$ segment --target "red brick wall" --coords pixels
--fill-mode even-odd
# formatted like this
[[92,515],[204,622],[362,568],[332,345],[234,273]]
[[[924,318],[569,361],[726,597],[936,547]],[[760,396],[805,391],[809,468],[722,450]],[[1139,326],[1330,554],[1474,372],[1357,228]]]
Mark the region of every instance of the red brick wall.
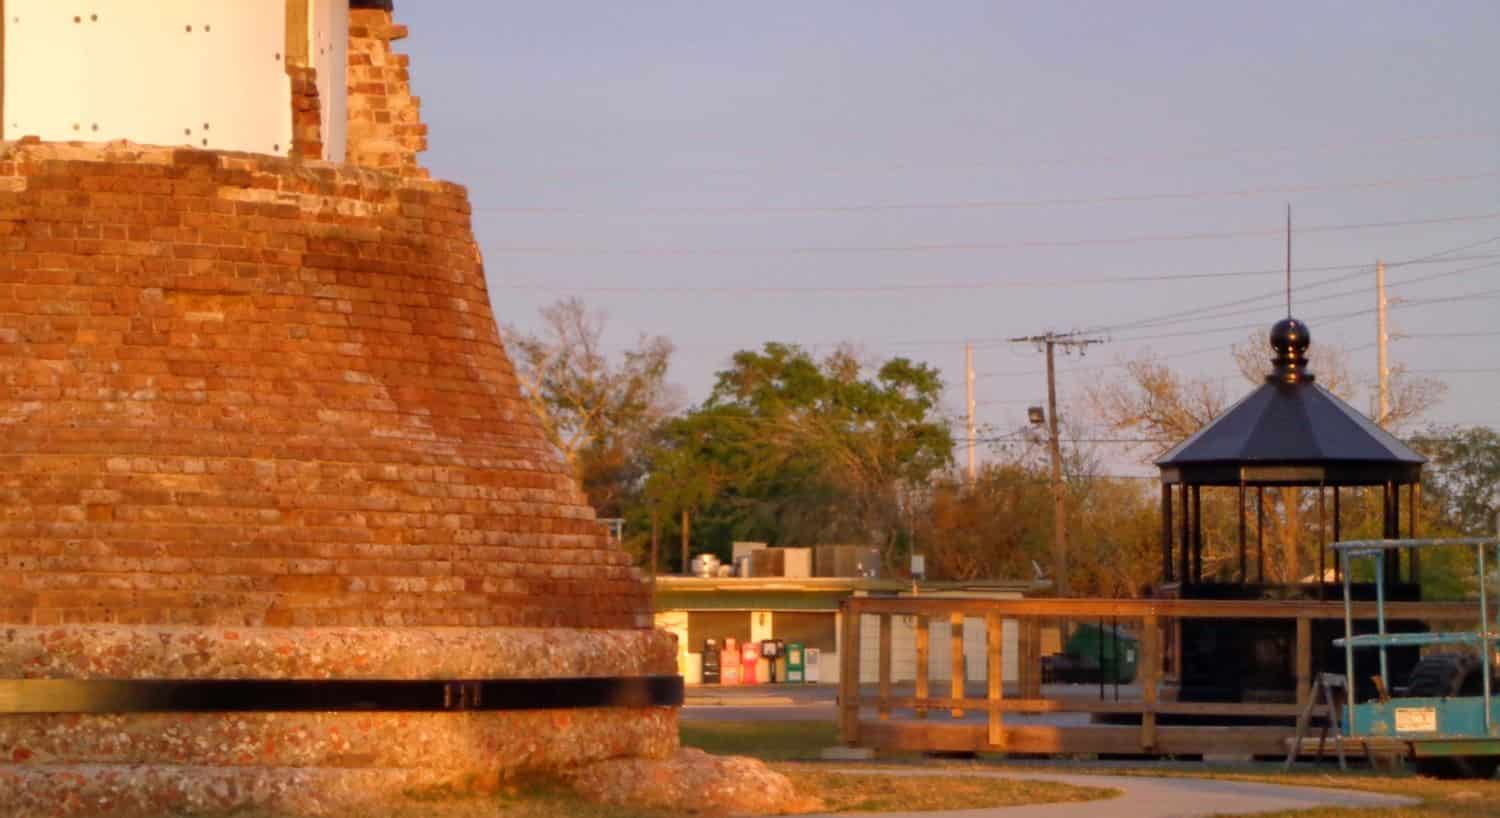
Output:
[[624,553],[607,547],[581,494],[543,442],[497,336],[462,187],[346,168],[301,165],[285,159],[184,150],[11,144],[0,155],[0,623],[114,622],[164,624],[649,626],[646,592]]
[[323,155],[324,144],[321,111],[316,69],[307,65],[293,65],[289,60],[287,70],[291,80],[293,140],[290,155],[318,161]]
[[357,165],[386,170],[408,176],[426,177],[428,172],[417,164],[417,153],[427,149],[427,126],[420,121],[420,99],[411,94],[408,56],[393,53],[390,43],[405,38],[408,29],[393,22],[391,12],[373,9],[354,9],[350,11],[348,57],[348,98],[347,162]]

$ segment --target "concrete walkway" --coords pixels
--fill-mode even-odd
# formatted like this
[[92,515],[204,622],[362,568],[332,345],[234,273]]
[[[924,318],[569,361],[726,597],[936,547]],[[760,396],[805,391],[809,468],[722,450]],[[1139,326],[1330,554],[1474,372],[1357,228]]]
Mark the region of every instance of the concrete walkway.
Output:
[[881,813],[881,818],[1194,818],[1202,816],[1251,814],[1322,807],[1383,808],[1407,806],[1418,803],[1416,799],[1346,790],[1240,782],[1194,778],[1160,778],[1128,776],[1064,774],[1024,771],[938,771],[850,769],[838,768],[829,772],[931,777],[983,777],[1055,782],[1079,786],[1121,790],[1121,796],[1087,802],[1061,803],[936,812]]

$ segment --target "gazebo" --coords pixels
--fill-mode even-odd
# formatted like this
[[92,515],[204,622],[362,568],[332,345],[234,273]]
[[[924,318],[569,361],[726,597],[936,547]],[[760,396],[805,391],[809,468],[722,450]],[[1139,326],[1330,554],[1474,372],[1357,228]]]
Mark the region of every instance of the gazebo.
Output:
[[[1274,324],[1268,340],[1275,353],[1265,383],[1156,461],[1161,471],[1162,535],[1162,594],[1181,598],[1262,600],[1285,599],[1324,599],[1330,594],[1328,545],[1342,538],[1341,503],[1345,489],[1381,487],[1383,537],[1401,537],[1402,493],[1406,493],[1407,536],[1415,536],[1420,498],[1419,482],[1424,459],[1318,383],[1307,367],[1308,326],[1290,316]],[[1183,624],[1179,633],[1180,698],[1202,701],[1290,700],[1295,694],[1291,627],[1285,620],[1237,620],[1220,622],[1193,621]],[[1303,581],[1295,570],[1288,581],[1267,582],[1264,534],[1266,487],[1317,488],[1318,571],[1313,581]],[[1235,490],[1238,499],[1237,558],[1205,575],[1201,493],[1204,487]],[[1386,588],[1390,599],[1413,600],[1420,598],[1420,567],[1414,550],[1403,577],[1399,561],[1387,562]],[[1253,564],[1248,540],[1247,503],[1253,493],[1256,519]],[[1338,634],[1315,622],[1313,643],[1327,646]],[[1416,662],[1414,650],[1391,658],[1399,666]],[[1374,595],[1372,583],[1359,583],[1354,592],[1361,597]],[[1332,668],[1325,651],[1314,651],[1315,663]],[[1416,623],[1391,623],[1393,628],[1421,627]]]
[[[1415,536],[1420,498],[1420,476],[1425,459],[1316,382],[1306,363],[1310,334],[1305,323],[1289,317],[1276,323],[1270,333],[1273,367],[1263,385],[1155,461],[1161,471],[1162,535],[1162,575],[1165,583],[1176,584],[1183,596],[1257,598],[1265,596],[1264,492],[1266,486],[1317,488],[1319,549],[1317,581],[1304,589],[1321,595],[1328,566],[1328,545],[1341,539],[1341,500],[1344,487],[1381,487],[1383,503],[1382,535],[1393,538],[1401,536],[1402,493],[1407,494],[1407,536]],[[1201,492],[1204,487],[1232,488],[1238,492],[1238,564],[1233,579],[1204,577]],[[1421,568],[1415,561],[1408,565],[1406,583],[1401,583],[1398,560],[1387,562],[1388,583],[1415,585]],[[1256,536],[1253,572],[1249,562],[1247,499],[1255,494]],[[1332,494],[1331,540],[1326,498]]]

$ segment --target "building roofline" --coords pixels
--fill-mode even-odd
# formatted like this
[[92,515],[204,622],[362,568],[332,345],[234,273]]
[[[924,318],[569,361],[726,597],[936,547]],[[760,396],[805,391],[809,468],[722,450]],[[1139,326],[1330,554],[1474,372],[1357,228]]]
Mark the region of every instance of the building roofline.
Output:
[[[754,592],[767,591],[817,593],[890,592],[909,592],[914,585],[910,580],[890,579],[824,577],[702,577],[673,575],[656,577],[656,586],[659,591],[708,593],[713,592]],[[995,592],[1032,593],[1051,588],[1051,583],[1009,580],[962,582],[919,582],[916,586],[920,593],[951,594],[958,592]]]

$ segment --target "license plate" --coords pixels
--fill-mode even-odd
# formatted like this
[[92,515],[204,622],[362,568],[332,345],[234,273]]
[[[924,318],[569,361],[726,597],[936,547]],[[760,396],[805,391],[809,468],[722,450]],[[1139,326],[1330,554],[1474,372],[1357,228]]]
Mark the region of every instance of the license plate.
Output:
[[1395,731],[1400,732],[1437,732],[1436,708],[1395,708]]

